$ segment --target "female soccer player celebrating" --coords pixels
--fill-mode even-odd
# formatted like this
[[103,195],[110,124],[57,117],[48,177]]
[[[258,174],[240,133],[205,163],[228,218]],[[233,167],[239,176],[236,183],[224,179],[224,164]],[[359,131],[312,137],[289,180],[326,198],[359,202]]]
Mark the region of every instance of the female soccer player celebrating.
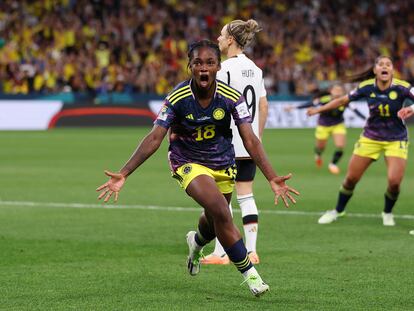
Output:
[[[227,60],[221,63],[221,68],[217,75],[218,80],[223,81],[237,90],[244,95],[250,113],[252,118],[252,128],[255,135],[261,139],[268,112],[268,105],[264,84],[262,70],[255,65],[243,52],[244,48],[248,46],[254,38],[255,34],[261,30],[258,24],[255,20],[250,19],[249,21],[234,20],[223,27],[220,35],[217,40],[221,52],[227,56]],[[233,139],[233,143],[235,150],[237,173],[235,186],[237,195],[237,200],[241,211],[246,247],[248,251],[249,257],[252,263],[258,264],[260,260],[256,248],[258,229],[258,211],[253,193],[253,182],[256,171],[256,166],[243,144],[241,136],[238,133],[236,125],[232,121]],[[214,252],[202,259],[202,264],[229,264],[229,259],[220,243],[216,241]]]
[[400,185],[404,175],[408,153],[407,129],[403,121],[397,116],[397,112],[401,109],[406,98],[414,99],[414,91],[408,82],[393,78],[394,70],[392,60],[386,56],[381,56],[376,59],[374,67],[358,76],[358,80],[368,79],[360,83],[358,87],[349,94],[334,100],[321,107],[308,109],[308,115],[313,115],[337,108],[359,99],[365,99],[368,104],[370,113],[363,132],[355,147],[350,161],[345,179],[340,189],[336,209],[328,211],[318,219],[318,223],[323,224],[331,223],[344,214],[346,205],[351,197],[355,187],[370,164],[379,158],[380,154],[384,153],[387,170],[388,185],[385,194],[385,204],[382,216],[384,226],[394,226],[395,222],[392,212],[400,191]]
[[167,96],[151,131],[141,142],[130,158],[118,173],[104,172],[111,178],[96,190],[101,191],[98,199],[104,198],[106,203],[114,193],[116,202],[119,193],[127,178],[136,169],[158,149],[164,137],[169,133],[169,161],[173,176],[193,199],[203,207],[204,211],[199,219],[198,232],[190,231],[187,235],[187,242],[189,249],[187,264],[190,275],[195,275],[199,273],[203,247],[217,236],[232,262],[242,274],[250,290],[257,297],[269,290],[269,286],[264,283],[250,260],[238,229],[234,224],[228,207],[233,189],[236,172],[234,150],[232,144],[232,132],[230,128],[231,116],[234,119],[247,150],[267,179],[275,195],[275,204],[280,197],[288,207],[288,200],[296,202],[290,193],[299,193],[285,184],[291,175],[277,176],[267,158],[260,141],[254,134],[250,125],[251,119],[245,99],[238,91],[215,79],[217,72],[220,68],[220,51],[217,45],[207,40],[202,40],[191,46],[188,54],[191,79],[181,83]]
[[[329,171],[333,174],[339,174],[340,170],[337,164],[342,157],[346,142],[346,129],[343,116],[345,109],[344,105],[337,108],[320,114],[315,132],[316,143],[315,146],[315,162],[318,167],[322,167],[322,154],[325,149],[329,136],[332,135],[334,143],[336,149],[331,161],[328,166]],[[345,92],[343,87],[337,84],[331,87],[328,94],[322,96],[318,96],[313,100],[297,106],[290,105],[285,108],[286,111],[290,111],[293,109],[300,109],[324,105],[337,98],[344,96]],[[360,111],[353,107],[349,107],[357,116],[365,120],[364,116]]]

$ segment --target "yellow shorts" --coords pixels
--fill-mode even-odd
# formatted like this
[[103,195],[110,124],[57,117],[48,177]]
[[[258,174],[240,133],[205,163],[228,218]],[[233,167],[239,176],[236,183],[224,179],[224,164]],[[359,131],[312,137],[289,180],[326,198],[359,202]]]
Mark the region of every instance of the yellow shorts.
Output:
[[341,134],[346,135],[346,128],[344,123],[341,123],[336,125],[330,126],[324,126],[318,125],[316,128],[315,135],[316,139],[321,140],[327,140],[331,134]]
[[377,160],[383,151],[386,157],[396,157],[400,158],[407,159],[408,155],[408,141],[381,141],[373,140],[363,136],[361,136],[355,145],[354,148],[353,154],[374,159]]
[[200,175],[208,175],[214,179],[221,193],[225,194],[232,193],[234,188],[235,180],[237,173],[236,164],[226,169],[220,170],[214,170],[199,164],[192,163],[188,163],[178,168],[176,172],[172,172],[172,177],[176,179],[180,185],[184,190],[186,189],[193,179]]

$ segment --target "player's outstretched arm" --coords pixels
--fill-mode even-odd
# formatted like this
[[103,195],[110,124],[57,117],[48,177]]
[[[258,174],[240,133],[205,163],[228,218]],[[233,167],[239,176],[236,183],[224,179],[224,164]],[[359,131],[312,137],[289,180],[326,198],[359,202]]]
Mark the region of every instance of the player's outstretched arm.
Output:
[[250,123],[243,123],[238,126],[239,132],[243,142],[246,149],[249,153],[251,157],[267,179],[272,189],[275,194],[275,204],[278,204],[279,198],[282,200],[286,207],[289,207],[289,201],[296,203],[295,198],[291,195],[293,194],[299,195],[299,192],[293,188],[289,187],[285,182],[287,180],[291,178],[291,174],[284,176],[278,176],[272,167],[270,163],[264,150],[263,146],[260,141],[254,133],[251,127]]
[[414,105],[410,105],[412,106],[404,107],[398,111],[398,117],[402,119],[403,120],[405,120],[413,116],[414,114]]
[[104,173],[111,178],[105,183],[97,188],[96,190],[101,192],[97,199],[105,197],[104,202],[108,202],[112,195],[114,195],[114,202],[118,200],[119,193],[125,182],[127,177],[131,174],[157,150],[161,144],[163,139],[167,133],[167,129],[157,125],[154,126],[150,133],[145,136],[136,149],[130,158],[118,173],[107,171]]
[[259,102],[259,139],[262,140],[264,130],[268,115],[268,102],[266,96],[262,96],[264,97],[260,97]]
[[312,107],[307,110],[307,115],[310,116],[335,109],[341,106],[346,105],[350,102],[348,95],[346,95],[335,99],[324,105],[316,107]]

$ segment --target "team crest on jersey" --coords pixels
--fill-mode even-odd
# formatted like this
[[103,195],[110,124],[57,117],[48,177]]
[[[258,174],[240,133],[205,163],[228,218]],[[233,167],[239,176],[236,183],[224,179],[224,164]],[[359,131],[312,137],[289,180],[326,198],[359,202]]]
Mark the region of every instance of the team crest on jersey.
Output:
[[223,119],[225,115],[225,111],[222,108],[218,108],[213,111],[213,117],[215,120],[219,120]]
[[376,97],[375,93],[371,93],[370,96],[371,98],[375,98]]
[[393,100],[397,99],[398,95],[397,92],[393,91],[391,91],[388,96],[389,96],[390,99]]
[[185,165],[182,169],[182,173],[185,174],[189,174],[191,172],[192,168],[193,167],[189,164]]

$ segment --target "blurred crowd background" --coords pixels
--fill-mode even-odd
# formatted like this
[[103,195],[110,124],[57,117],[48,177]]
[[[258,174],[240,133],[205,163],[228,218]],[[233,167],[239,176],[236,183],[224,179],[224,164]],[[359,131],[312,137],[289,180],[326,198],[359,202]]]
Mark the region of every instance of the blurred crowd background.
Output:
[[307,95],[343,77],[360,72],[370,66],[379,54],[393,56],[397,77],[414,82],[414,0],[373,0],[367,1],[339,0],[335,1],[313,0],[277,0],[204,1],[170,0],[161,1],[147,0],[45,0],[41,1],[19,0],[1,0],[0,5],[0,94],[17,94],[71,92],[87,92],[93,94],[116,92],[128,92],[164,95],[175,85],[188,77],[187,62],[187,46],[191,43],[202,38],[217,39],[223,25],[234,19],[256,19],[264,30],[258,34],[253,46],[245,51],[264,71],[266,86],[269,94],[284,94]]

